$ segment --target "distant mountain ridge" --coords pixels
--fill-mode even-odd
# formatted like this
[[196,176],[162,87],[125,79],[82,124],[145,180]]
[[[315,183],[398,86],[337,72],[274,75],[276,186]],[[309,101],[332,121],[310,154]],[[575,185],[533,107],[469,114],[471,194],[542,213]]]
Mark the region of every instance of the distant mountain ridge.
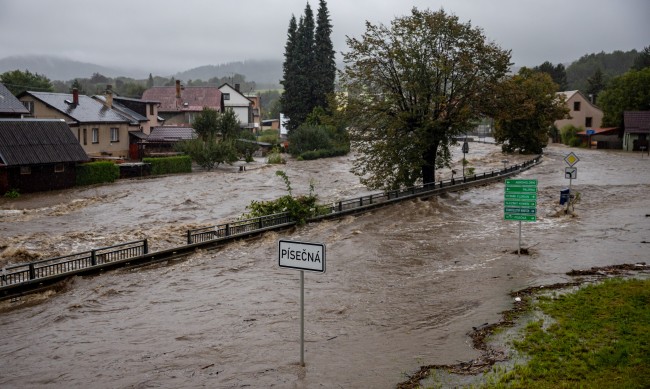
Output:
[[[108,77],[127,77],[137,79],[146,79],[149,73],[141,70],[109,67],[67,59],[62,57],[39,55],[27,55],[25,56],[11,56],[0,59],[0,73],[16,70],[26,71],[46,76],[53,81],[67,81],[79,78],[90,78],[95,72]],[[245,76],[247,81],[253,81],[260,85],[277,86],[282,76],[282,60],[249,60],[241,62],[234,62],[217,65],[207,65],[176,73],[172,76],[185,82],[189,80],[201,80],[206,81],[215,77],[219,78],[240,74]],[[159,76],[171,77],[171,74]]]
[[248,60],[241,62],[234,62],[217,65],[208,65],[202,66],[182,72],[177,73],[174,77],[185,82],[189,80],[199,80],[207,81],[212,78],[217,77],[227,77],[236,74],[240,74],[245,76],[247,81],[253,81],[258,84],[271,85],[279,85],[282,75],[282,60]]
[[62,57],[39,55],[27,55],[25,56],[13,56],[0,59],[0,74],[8,71],[19,70],[23,71],[28,70],[33,73],[37,73],[45,76],[52,80],[66,81],[78,78],[90,78],[95,72],[110,77],[124,76],[131,77],[147,77],[140,74],[136,74],[130,70],[109,67],[67,59]]

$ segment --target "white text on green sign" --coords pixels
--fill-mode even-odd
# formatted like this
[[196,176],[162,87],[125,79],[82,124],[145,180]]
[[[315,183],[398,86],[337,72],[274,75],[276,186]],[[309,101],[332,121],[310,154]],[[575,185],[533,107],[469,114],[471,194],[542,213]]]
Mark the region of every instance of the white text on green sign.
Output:
[[512,200],[506,200],[505,199],[504,204],[507,208],[508,206],[521,207],[536,207],[537,203],[536,201],[532,201]]
[[505,193],[505,199],[509,199],[528,200],[536,200],[537,198],[537,194],[535,193]]
[[505,182],[507,186],[512,185],[528,185],[537,186],[537,180],[535,179],[506,179]]
[[533,186],[506,186],[505,191],[506,189],[506,193],[510,193],[514,192],[519,193],[536,193],[537,191],[537,187]]
[[536,208],[531,208],[511,207],[506,207],[504,211],[507,214],[536,214]]
[[504,220],[525,221],[536,221],[536,216],[534,215],[527,215],[509,214],[505,214],[504,216]]

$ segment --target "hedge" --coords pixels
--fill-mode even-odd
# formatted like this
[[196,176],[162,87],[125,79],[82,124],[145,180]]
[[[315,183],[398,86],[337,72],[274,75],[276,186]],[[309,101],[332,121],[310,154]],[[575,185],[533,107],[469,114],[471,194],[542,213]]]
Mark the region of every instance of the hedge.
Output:
[[180,156],[167,157],[153,158],[143,158],[142,162],[151,164],[151,175],[180,173],[187,173],[191,172],[192,161],[190,157],[185,155]]
[[343,146],[335,148],[327,149],[322,149],[304,152],[299,155],[304,160],[312,160],[322,158],[326,158],[340,156],[348,154],[350,150],[349,147]]
[[119,168],[115,163],[108,161],[98,161],[94,162],[86,163],[77,166],[76,173],[76,185],[88,185],[100,183],[113,182],[119,177]]

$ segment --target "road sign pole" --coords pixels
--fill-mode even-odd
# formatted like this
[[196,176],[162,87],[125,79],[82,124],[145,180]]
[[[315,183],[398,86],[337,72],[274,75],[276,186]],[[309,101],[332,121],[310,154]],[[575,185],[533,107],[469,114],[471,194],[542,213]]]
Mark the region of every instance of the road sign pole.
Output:
[[521,250],[522,226],[522,222],[520,219],[519,224],[519,239],[518,256],[522,255],[521,254]]
[[570,177],[569,188],[569,198],[567,200],[567,205],[566,212],[564,213],[568,214],[571,198],[572,180],[572,176]]
[[300,273],[300,365],[304,367],[305,366],[304,359],[304,271],[301,270]]

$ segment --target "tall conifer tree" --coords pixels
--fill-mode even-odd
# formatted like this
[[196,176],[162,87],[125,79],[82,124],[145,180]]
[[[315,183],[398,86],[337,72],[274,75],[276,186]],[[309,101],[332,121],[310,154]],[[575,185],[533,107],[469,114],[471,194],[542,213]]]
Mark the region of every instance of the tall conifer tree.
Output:
[[334,88],[336,73],[335,53],[331,39],[332,27],[330,21],[328,8],[325,0],[320,0],[317,16],[317,25],[315,35],[315,42],[314,53],[315,63],[313,79],[314,81],[314,89],[313,91],[315,106],[327,107],[327,96],[334,92]]
[[327,94],[334,90],[335,67],[333,46],[330,39],[331,29],[327,7],[324,0],[320,0],[318,15],[318,27],[316,29],[313,12],[308,2],[304,13],[296,27],[295,15],[291,17],[287,43],[285,47],[285,56],[283,80],[281,82],[284,87],[284,92],[281,98],[282,111],[288,118],[287,128],[291,130],[299,127],[317,106],[325,107],[327,102]]

